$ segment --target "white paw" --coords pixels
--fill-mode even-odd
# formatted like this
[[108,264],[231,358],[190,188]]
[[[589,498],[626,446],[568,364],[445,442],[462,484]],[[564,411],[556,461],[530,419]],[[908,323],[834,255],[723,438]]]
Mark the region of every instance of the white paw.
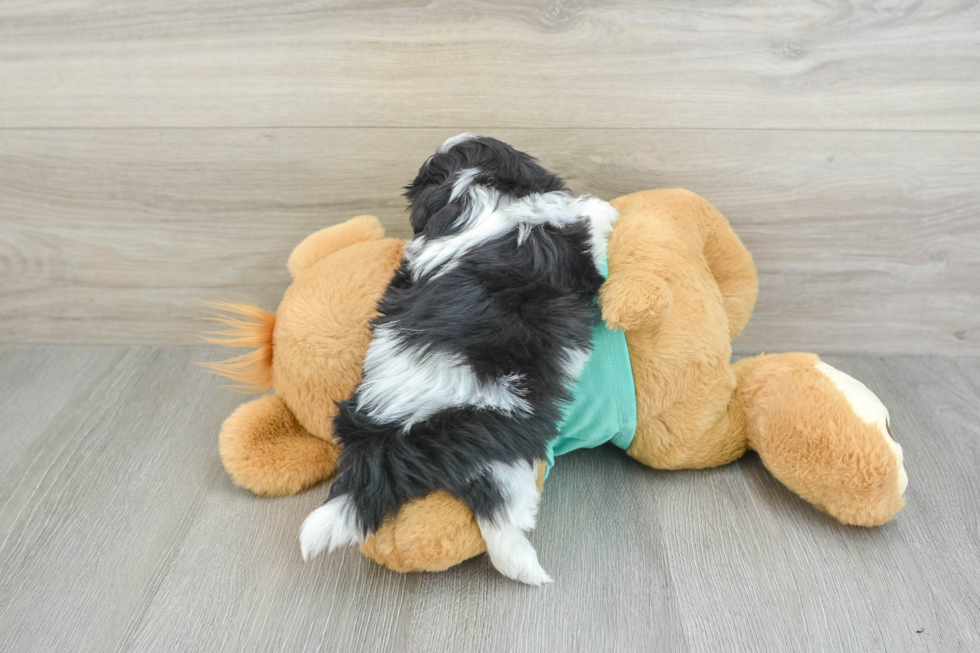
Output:
[[356,543],[358,538],[354,508],[348,495],[341,495],[324,504],[309,514],[302,524],[300,536],[301,551],[304,561],[308,561],[318,555],[326,548],[330,553],[338,547]]

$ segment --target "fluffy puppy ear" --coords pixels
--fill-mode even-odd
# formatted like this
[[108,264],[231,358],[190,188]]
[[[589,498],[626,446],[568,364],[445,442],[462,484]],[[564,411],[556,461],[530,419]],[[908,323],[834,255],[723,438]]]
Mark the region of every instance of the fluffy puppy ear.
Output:
[[463,181],[467,182],[472,181],[472,175],[466,175],[461,169],[462,159],[457,152],[443,151],[441,147],[439,152],[430,157],[421,167],[415,179],[406,189],[405,196],[410,202],[410,221],[415,235],[425,233],[431,237],[445,235],[458,218],[462,210],[460,199]]
[[434,238],[444,234],[460,215],[462,208],[459,202],[453,202],[453,181],[450,177],[442,181],[422,179],[421,173],[416,180],[408,189],[406,195],[410,202],[410,221],[415,235],[425,233]]

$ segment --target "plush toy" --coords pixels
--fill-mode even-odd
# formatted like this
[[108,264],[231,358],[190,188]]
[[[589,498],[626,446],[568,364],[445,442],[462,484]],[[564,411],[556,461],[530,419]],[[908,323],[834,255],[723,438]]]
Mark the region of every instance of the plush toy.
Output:
[[[654,190],[627,195],[611,202],[620,213],[608,247],[608,277],[598,299],[608,333],[625,332],[627,355],[594,356],[591,365],[631,366],[633,384],[593,382],[587,391],[576,391],[575,418],[552,445],[555,455],[609,441],[643,464],[659,469],[705,468],[728,464],[752,448],[772,474],[794,492],[843,523],[873,527],[888,521],[902,508],[907,481],[901,448],[890,435],[887,410],[866,386],[806,353],[764,355],[731,363],[731,343],[748,321],[757,293],[757,276],[751,257],[724,217],[705,200],[685,190]],[[214,341],[255,351],[209,367],[255,393],[273,392],[239,407],[223,424],[219,439],[221,459],[234,482],[260,495],[286,495],[300,492],[332,475],[339,452],[330,435],[337,402],[349,397],[360,377],[376,304],[400,260],[404,241],[386,238],[377,218],[361,216],[308,236],[292,253],[287,264],[293,280],[275,315],[249,305],[223,304],[232,317],[220,318],[230,329],[215,334]],[[443,570],[486,550],[473,515],[462,503],[441,491],[404,505],[378,532],[360,545],[364,554],[396,571]],[[630,377],[622,370],[593,369],[590,379]]]

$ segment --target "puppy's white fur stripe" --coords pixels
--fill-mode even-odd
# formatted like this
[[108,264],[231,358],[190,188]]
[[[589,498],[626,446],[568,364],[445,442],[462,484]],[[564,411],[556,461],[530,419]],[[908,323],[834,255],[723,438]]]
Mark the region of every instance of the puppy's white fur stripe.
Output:
[[325,548],[332,552],[339,547],[356,543],[358,539],[354,507],[349,495],[341,495],[329,501],[310,513],[302,524],[300,536],[301,551],[305,562],[319,555]]
[[467,190],[472,183],[474,179],[479,172],[479,168],[467,168],[459,172],[456,179],[453,184],[450,197],[450,201],[455,201],[460,194]]
[[465,141],[477,138],[477,136],[468,132],[464,132],[449,138],[444,141],[437,150],[437,153],[444,153],[448,151],[458,144]]
[[365,359],[363,379],[358,391],[358,408],[379,422],[400,422],[406,432],[413,425],[440,411],[450,408],[468,406],[497,410],[509,414],[529,413],[532,407],[522,396],[520,375],[507,375],[488,383],[480,381],[473,369],[458,356],[438,351],[427,351],[402,346],[397,324],[385,324],[376,328]]
[[470,203],[457,222],[464,227],[460,233],[432,240],[417,236],[406,245],[405,250],[410,275],[416,280],[439,269],[439,274],[451,269],[458,258],[482,243],[502,235],[513,229],[518,229],[521,243],[525,238],[529,229],[537,225],[565,226],[583,218],[590,222],[593,255],[598,267],[606,259],[608,239],[619,213],[608,203],[590,196],[574,197],[562,191],[530,195],[519,199],[508,198],[488,187],[472,183],[474,168],[461,172],[454,185],[453,194],[459,188],[465,187]]
[[563,368],[570,382],[578,379],[581,375],[590,357],[590,352],[572,348],[565,348],[564,355]]
[[578,198],[579,202],[578,208],[591,223],[592,250],[597,267],[601,266],[607,258],[608,241],[613,229],[614,224],[619,216],[618,211],[609,203],[597,198],[585,195]]
[[537,465],[492,463],[491,471],[504,498],[502,508],[494,520],[476,518],[487,547],[488,554],[494,567],[504,575],[517,581],[536,586],[553,581],[540,565],[535,550],[524,534],[535,527],[540,495],[536,485]]

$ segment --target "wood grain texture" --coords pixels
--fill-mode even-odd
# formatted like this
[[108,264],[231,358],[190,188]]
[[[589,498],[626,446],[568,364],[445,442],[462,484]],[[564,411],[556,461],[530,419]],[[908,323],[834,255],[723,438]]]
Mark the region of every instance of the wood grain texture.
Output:
[[101,0],[97,2],[8,0],[0,5],[0,127],[320,126],[367,127],[671,127],[976,130],[980,127],[980,8],[976,3],[951,0],[924,3],[900,1],[699,2],[696,9],[685,2],[526,0],[482,2],[240,0],[231,2]]
[[642,466],[610,447],[561,457],[549,480],[533,542],[556,583],[536,590],[504,580],[482,556],[444,573],[400,575],[387,571],[348,549],[303,565],[296,541],[300,521],[325,496],[325,486],[292,498],[262,499],[232,486],[217,458],[216,433],[222,420],[240,400],[191,363],[209,353],[197,348],[0,346],[0,448],[13,454],[0,460],[0,651],[446,651],[823,651],[827,650],[972,651],[980,647],[980,517],[976,471],[980,461],[980,360],[931,358],[832,358],[827,361],[867,382],[891,409],[892,430],[905,449],[910,482],[906,507],[893,522],[876,530],[841,526],[778,485],[753,454],[722,469],[661,473]]
[[[0,342],[26,342],[182,344],[195,342],[205,299],[244,299],[274,310],[289,280],[285,264],[291,248],[312,231],[365,212],[378,214],[392,235],[409,235],[401,188],[411,180],[418,165],[453,130],[231,129],[223,130],[0,130]],[[823,353],[901,352],[980,355],[980,134],[811,132],[713,130],[487,130],[535,155],[568,178],[573,189],[607,198],[652,187],[688,187],[709,199],[727,216],[754,256],[762,279],[759,304],[735,351],[812,350]]]

